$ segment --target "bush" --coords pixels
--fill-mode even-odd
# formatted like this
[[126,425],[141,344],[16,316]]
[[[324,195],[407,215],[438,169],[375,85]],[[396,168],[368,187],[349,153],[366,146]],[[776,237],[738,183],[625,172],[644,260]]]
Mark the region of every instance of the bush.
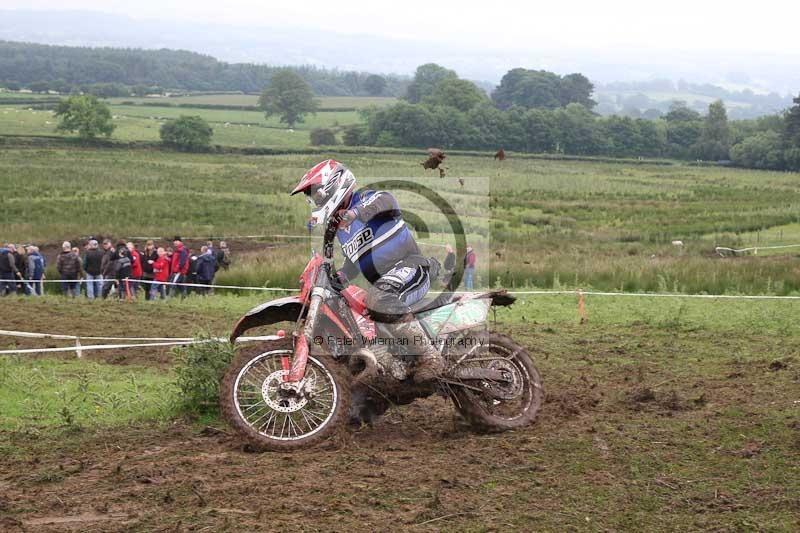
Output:
[[173,349],[177,360],[175,371],[177,376],[176,382],[181,392],[181,398],[180,402],[186,411],[201,413],[216,411],[218,403],[219,384],[225,371],[235,355],[236,347],[227,342],[218,341],[206,334],[195,339],[202,342]]
[[165,144],[175,147],[181,150],[192,151],[198,151],[207,150],[210,145],[213,130],[205,120],[199,116],[188,116],[182,115],[177,119],[168,121],[161,126],[160,133],[160,137]]
[[762,132],[746,138],[741,142],[733,146],[731,150],[731,158],[736,165],[750,168],[765,169],[782,169],[784,166],[784,159],[781,136],[776,132],[769,131]]
[[366,127],[363,125],[353,125],[345,127],[343,134],[343,141],[346,146],[359,146],[367,144],[366,133]]
[[800,147],[796,148],[790,148],[785,151],[783,155],[784,157],[786,168],[789,170],[800,171]]
[[115,128],[110,111],[107,105],[97,100],[96,96],[86,95],[77,95],[59,101],[55,114],[60,120],[56,129],[60,131],[77,131],[79,136],[83,139],[93,139],[99,135],[110,137]]
[[331,129],[323,128],[317,128],[310,131],[310,144],[316,146],[332,146],[337,144],[337,140],[335,134]]
[[375,145],[381,147],[397,147],[402,146],[402,142],[397,136],[390,132],[386,131],[381,131],[376,140]]

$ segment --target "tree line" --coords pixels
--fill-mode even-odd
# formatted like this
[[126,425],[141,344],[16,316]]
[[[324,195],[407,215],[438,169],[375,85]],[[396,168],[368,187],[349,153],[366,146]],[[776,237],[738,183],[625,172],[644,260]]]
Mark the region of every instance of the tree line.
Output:
[[[0,41],[0,86],[13,90],[28,89],[34,92],[84,93],[102,97],[142,95],[175,91],[226,91],[259,92],[268,84],[278,67],[245,63],[225,63],[210,56],[188,51],[163,49],[159,50],[71,47]],[[307,81],[317,96],[396,96],[404,93],[408,82],[407,78],[391,75],[383,76],[362,72],[331,70],[310,66],[290,67]]]
[[366,125],[350,126],[343,134],[345,144],[396,147],[420,147],[437,146],[456,149],[496,150],[501,147],[514,151],[579,155],[626,157],[667,157],[689,160],[722,161],[753,168],[800,170],[800,97],[794,100],[795,106],[783,114],[748,120],[730,121],[721,99],[709,104],[706,115],[702,115],[683,102],[673,102],[665,115],[656,119],[646,119],[617,116],[602,117],[593,112],[592,85],[582,74],[559,75],[543,71],[513,69],[505,75],[493,93],[489,95],[467,80],[459,79],[454,72],[434,64],[420,66],[402,101],[393,106],[365,111]]
[[[525,152],[594,156],[631,157],[662,157],[732,163],[744,167],[781,170],[800,170],[800,95],[792,101],[795,105],[782,114],[750,120],[729,121],[724,103],[718,100],[710,104],[706,114],[702,115],[682,102],[673,102],[667,114],[654,120],[618,116],[602,117],[593,112],[592,83],[579,73],[561,76],[543,71],[514,69],[505,75],[491,96],[469,81],[461,79],[452,71],[435,64],[427,64],[419,67],[401,102],[389,107],[363,110],[366,123],[344,128],[344,144],[396,147],[431,147],[485,150],[506,149]],[[276,115],[289,127],[303,120],[305,114],[314,112],[319,107],[310,86],[296,70],[278,69],[258,100],[267,117]],[[61,102],[56,113],[62,120],[59,129],[78,132],[82,137],[109,136],[113,129],[103,129],[100,125],[111,120],[108,109],[92,96],[82,95]],[[213,131],[198,117],[183,117],[176,129],[162,128],[162,138],[165,143],[188,149],[207,148]],[[312,144],[328,145],[337,143],[335,132],[328,130],[314,130]]]

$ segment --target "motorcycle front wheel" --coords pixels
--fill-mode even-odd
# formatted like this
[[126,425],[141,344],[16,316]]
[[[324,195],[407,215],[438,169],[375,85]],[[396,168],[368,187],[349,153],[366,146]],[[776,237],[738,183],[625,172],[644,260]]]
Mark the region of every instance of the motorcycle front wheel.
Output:
[[224,375],[220,388],[221,413],[225,420],[257,450],[291,450],[308,447],[327,439],[346,422],[350,403],[350,379],[341,366],[326,356],[309,356],[304,380],[289,387],[284,386],[283,377],[288,371],[282,369],[281,358],[292,355],[291,338],[266,343],[240,351]]

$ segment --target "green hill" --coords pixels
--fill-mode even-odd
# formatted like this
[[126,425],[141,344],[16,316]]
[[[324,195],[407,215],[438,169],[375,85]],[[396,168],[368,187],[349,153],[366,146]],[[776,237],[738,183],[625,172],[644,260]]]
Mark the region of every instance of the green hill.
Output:
[[[225,63],[207,55],[181,50],[153,50],[118,48],[94,48],[44,45],[40,44],[0,41],[0,85],[11,88],[26,87],[36,91],[54,90],[62,92],[92,84],[116,84],[129,87],[139,87],[142,93],[153,87],[170,90],[195,91],[226,91],[259,92],[268,84],[277,66],[243,63]],[[293,67],[309,82],[316,94],[323,96],[365,96],[370,94],[364,83],[371,74],[362,72],[330,70],[309,66]],[[404,92],[407,80],[397,76],[385,76],[386,86],[381,96],[396,96]]]

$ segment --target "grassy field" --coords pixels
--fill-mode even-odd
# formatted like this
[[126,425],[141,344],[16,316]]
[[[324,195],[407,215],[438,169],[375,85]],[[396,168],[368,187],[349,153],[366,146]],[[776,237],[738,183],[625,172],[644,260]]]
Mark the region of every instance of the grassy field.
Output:
[[[479,198],[472,190],[474,175],[490,178],[491,233],[480,238],[489,246],[480,259],[480,280],[483,285],[700,293],[794,294],[800,289],[799,249],[780,250],[768,256],[723,258],[714,252],[715,246],[739,247],[752,243],[753,232],[761,232],[770,244],[798,244],[796,228],[800,204],[797,174],[689,166],[537,160],[512,157],[500,165],[488,157],[450,155],[448,177],[441,181],[418,165],[424,156],[335,154],[268,156],[200,155],[139,150],[57,149],[5,149],[0,154],[0,175],[3,239],[53,244],[99,234],[119,237],[184,235],[198,238],[303,233],[308,210],[303,200],[286,196],[305,170],[324,157],[336,156],[351,166],[358,177],[412,176],[453,195],[460,207]],[[310,243],[275,238],[232,241],[240,262],[219,281],[240,284],[294,284],[295,272],[304,262]],[[672,240],[683,240],[684,246],[672,246]]]
[[[205,94],[203,95],[192,95],[154,98],[150,97],[145,98],[137,97],[118,97],[106,99],[110,104],[120,104],[124,102],[134,102],[138,104],[146,104],[154,102],[173,104],[225,105],[242,106],[257,106],[259,95],[249,94]],[[381,107],[391,105],[398,100],[393,97],[362,97],[340,96],[326,96],[317,98],[320,107],[327,109],[350,109],[354,108],[358,109],[373,106]]]
[[16,99],[20,100],[45,99],[49,100],[60,97],[58,95],[42,94],[38,93],[22,92],[15,92],[3,90],[0,90],[0,99]]
[[[268,121],[262,112],[254,111],[213,110],[194,108],[180,108],[137,106],[116,105],[111,107],[113,113],[118,116],[159,120],[174,118],[188,114],[199,115],[213,125],[218,124],[247,124],[273,128],[286,129],[285,125],[281,124],[278,117],[271,117]],[[303,122],[296,125],[295,129],[311,129],[321,127],[329,127],[360,122],[360,116],[355,112],[350,111],[338,112],[331,111],[308,115]]]
[[[109,100],[115,126],[113,138],[122,141],[160,141],[159,132],[160,126],[167,120],[176,118],[182,115],[199,115],[209,122],[214,131],[213,143],[224,146],[293,149],[307,148],[310,144],[309,131],[316,128],[332,128],[337,131],[340,127],[363,122],[362,117],[354,109],[391,104],[395,99],[376,97],[320,97],[320,106],[326,110],[305,117],[305,121],[289,129],[275,117],[266,118],[261,111],[224,110],[181,107],[148,106],[149,103],[247,105],[256,105],[257,96],[247,95],[225,94],[221,95],[202,95],[167,98],[113,98]],[[54,131],[58,121],[50,110],[33,109],[29,104],[19,105],[0,105],[0,135],[73,136],[73,134]],[[0,93],[0,97],[18,98],[37,98],[36,95],[17,93]],[[132,101],[139,105],[123,105]],[[43,98],[49,95],[38,95]]]
[[[178,108],[116,105],[111,107],[115,127],[113,138],[123,141],[160,141],[159,128],[166,120],[184,115],[200,115],[209,122],[214,131],[213,142],[225,146],[254,147],[267,147],[289,149],[307,148],[309,144],[309,130],[320,127],[334,128],[362,121],[356,111],[329,111],[307,116],[305,122],[298,124],[291,130],[282,125],[276,116],[266,120],[262,112],[250,111],[212,110],[193,108]],[[73,135],[54,131],[58,121],[51,111],[6,105],[0,107],[0,134],[27,135],[59,135],[67,137]]]
[[[179,107],[147,106],[148,103],[246,105],[256,105],[257,96],[249,95],[223,94],[219,95],[201,95],[158,99],[150,98],[113,98],[109,100],[115,126],[113,138],[122,141],[143,141],[158,142],[160,126],[167,120],[176,118],[182,115],[199,115],[209,122],[214,131],[213,143],[224,146],[293,149],[307,148],[310,144],[309,131],[315,128],[332,128],[336,130],[343,126],[362,122],[362,118],[355,109],[376,105],[388,105],[395,99],[389,98],[351,97],[326,97],[320,99],[320,106],[326,110],[305,117],[305,121],[288,130],[275,116],[268,119],[259,111],[226,110]],[[29,104],[17,105],[0,105],[0,134],[12,135],[55,136],[71,137],[75,135],[54,131],[58,121],[50,110],[35,109]],[[48,95],[35,95],[20,93],[0,93],[0,97],[22,99],[53,97]],[[122,102],[135,102],[140,105],[123,105]]]

